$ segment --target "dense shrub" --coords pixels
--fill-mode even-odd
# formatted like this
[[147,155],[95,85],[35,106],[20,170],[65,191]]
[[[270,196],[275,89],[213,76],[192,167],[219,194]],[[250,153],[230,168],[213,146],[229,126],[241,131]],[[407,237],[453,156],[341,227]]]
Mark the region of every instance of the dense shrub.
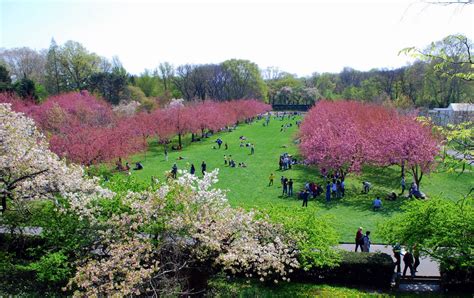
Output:
[[56,252],[49,254],[45,255],[37,261],[32,263],[27,267],[35,272],[37,277],[37,281],[48,283],[58,283],[66,281],[70,277],[72,273],[72,269],[69,264],[65,255],[61,252]]
[[474,292],[474,276],[473,267],[460,267],[454,264],[441,264],[440,269],[441,277],[441,281],[443,288],[452,291],[457,291]]
[[275,284],[276,283],[263,283],[256,280],[239,278],[226,278],[220,275],[217,275],[209,280],[206,296],[213,297],[373,297],[383,297],[388,296],[379,292],[373,293],[358,289],[322,284],[287,282]]
[[383,253],[368,253],[342,252],[342,260],[338,266],[333,268],[313,268],[308,271],[301,270],[296,273],[294,279],[307,282],[327,282],[339,284],[352,285],[354,284],[378,287],[389,287],[394,270],[394,263],[390,255]]

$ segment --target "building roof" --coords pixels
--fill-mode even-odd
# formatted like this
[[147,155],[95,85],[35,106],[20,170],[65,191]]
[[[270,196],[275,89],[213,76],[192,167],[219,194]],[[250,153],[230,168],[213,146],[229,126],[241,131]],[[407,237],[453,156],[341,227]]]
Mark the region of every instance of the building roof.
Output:
[[451,103],[448,108],[452,109],[454,111],[465,111],[474,112],[474,104],[468,103]]
[[435,108],[429,111],[434,112],[452,112],[450,111],[457,112],[474,112],[474,104],[468,103],[452,103],[446,108]]

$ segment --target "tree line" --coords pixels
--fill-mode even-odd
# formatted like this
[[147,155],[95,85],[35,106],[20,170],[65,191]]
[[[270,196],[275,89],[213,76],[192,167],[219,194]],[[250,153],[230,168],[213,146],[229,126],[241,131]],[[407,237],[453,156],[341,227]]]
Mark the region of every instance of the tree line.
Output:
[[71,91],[88,90],[101,96],[112,104],[123,102],[137,101],[148,107],[168,101],[172,98],[182,98],[188,101],[212,99],[219,101],[242,98],[255,98],[274,104],[311,104],[320,99],[354,99],[372,102],[384,102],[399,108],[426,107],[444,107],[453,102],[471,102],[474,90],[471,51],[473,42],[463,35],[450,35],[442,40],[435,42],[423,49],[411,48],[404,49],[399,53],[415,57],[416,61],[410,65],[393,69],[373,69],[369,71],[360,71],[346,66],[340,73],[314,73],[306,78],[282,71],[275,67],[260,69],[257,64],[247,60],[233,59],[217,64],[189,64],[174,66],[167,62],[163,62],[153,69],[148,69],[138,75],[132,75],[124,68],[118,57],[109,59],[90,52],[78,42],[71,41],[58,45],[53,39],[49,48],[39,51],[28,48],[0,49],[0,90],[15,91],[19,96],[42,99],[48,96]]
[[73,162],[88,165],[98,164],[146,150],[149,138],[156,138],[159,144],[168,145],[174,137],[178,137],[177,151],[182,148],[182,136],[191,133],[193,141],[204,137],[208,134],[250,119],[271,109],[269,105],[256,100],[237,100],[222,102],[210,101],[189,103],[185,106],[181,100],[173,100],[166,108],[156,109],[150,112],[124,113],[113,109],[109,103],[97,98],[86,91],[65,93],[51,97],[39,104],[22,100],[7,93],[0,93],[0,103],[9,103],[14,111],[21,112],[35,120],[36,124],[48,138],[51,151]]

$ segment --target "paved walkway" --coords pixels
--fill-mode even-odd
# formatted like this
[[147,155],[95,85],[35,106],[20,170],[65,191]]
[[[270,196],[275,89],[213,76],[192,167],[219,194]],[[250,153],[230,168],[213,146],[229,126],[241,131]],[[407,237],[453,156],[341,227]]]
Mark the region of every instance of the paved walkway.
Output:
[[474,163],[474,157],[468,154],[464,155],[464,154],[453,149],[448,149],[447,148],[446,153],[456,159],[461,160],[465,159],[469,165],[473,165]]
[[[418,268],[417,276],[440,277],[439,267],[437,263],[428,257],[421,257],[420,260],[420,264]],[[392,250],[392,246],[380,245],[371,245],[371,252],[381,252],[389,254],[393,259],[395,261]],[[42,231],[42,227],[24,227],[23,230],[23,234],[33,236],[40,235]],[[339,248],[348,251],[354,251],[356,245],[348,243],[339,244]],[[5,227],[0,227],[0,234],[7,234],[11,231]],[[19,230],[15,230],[14,233],[19,233]],[[403,260],[401,269],[403,270]]]
[[[420,257],[420,263],[416,276],[440,277],[439,266],[437,262],[428,257]],[[393,256],[392,247],[384,245],[371,245],[371,252],[382,252],[390,255],[394,261],[396,261]],[[354,251],[355,247],[355,244],[348,244],[344,243],[339,245],[341,249],[349,251]],[[402,262],[401,267],[402,273],[404,268],[403,260],[402,256]],[[409,275],[409,269],[407,269],[407,275]]]
[[[21,231],[17,228],[12,231],[16,234],[20,234],[20,232],[21,232],[25,235],[32,236],[37,236],[41,234],[43,229],[40,227],[24,227]],[[0,226],[0,234],[10,234],[11,232],[11,230],[10,229],[6,227]]]

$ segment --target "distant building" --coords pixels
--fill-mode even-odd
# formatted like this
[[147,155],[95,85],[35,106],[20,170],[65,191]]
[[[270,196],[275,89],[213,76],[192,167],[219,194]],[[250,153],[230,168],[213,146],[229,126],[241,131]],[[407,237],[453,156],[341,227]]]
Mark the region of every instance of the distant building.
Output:
[[446,108],[435,108],[429,111],[429,115],[434,123],[438,125],[444,126],[448,124],[458,124],[464,122],[470,121],[474,121],[474,104],[468,103],[452,103]]

